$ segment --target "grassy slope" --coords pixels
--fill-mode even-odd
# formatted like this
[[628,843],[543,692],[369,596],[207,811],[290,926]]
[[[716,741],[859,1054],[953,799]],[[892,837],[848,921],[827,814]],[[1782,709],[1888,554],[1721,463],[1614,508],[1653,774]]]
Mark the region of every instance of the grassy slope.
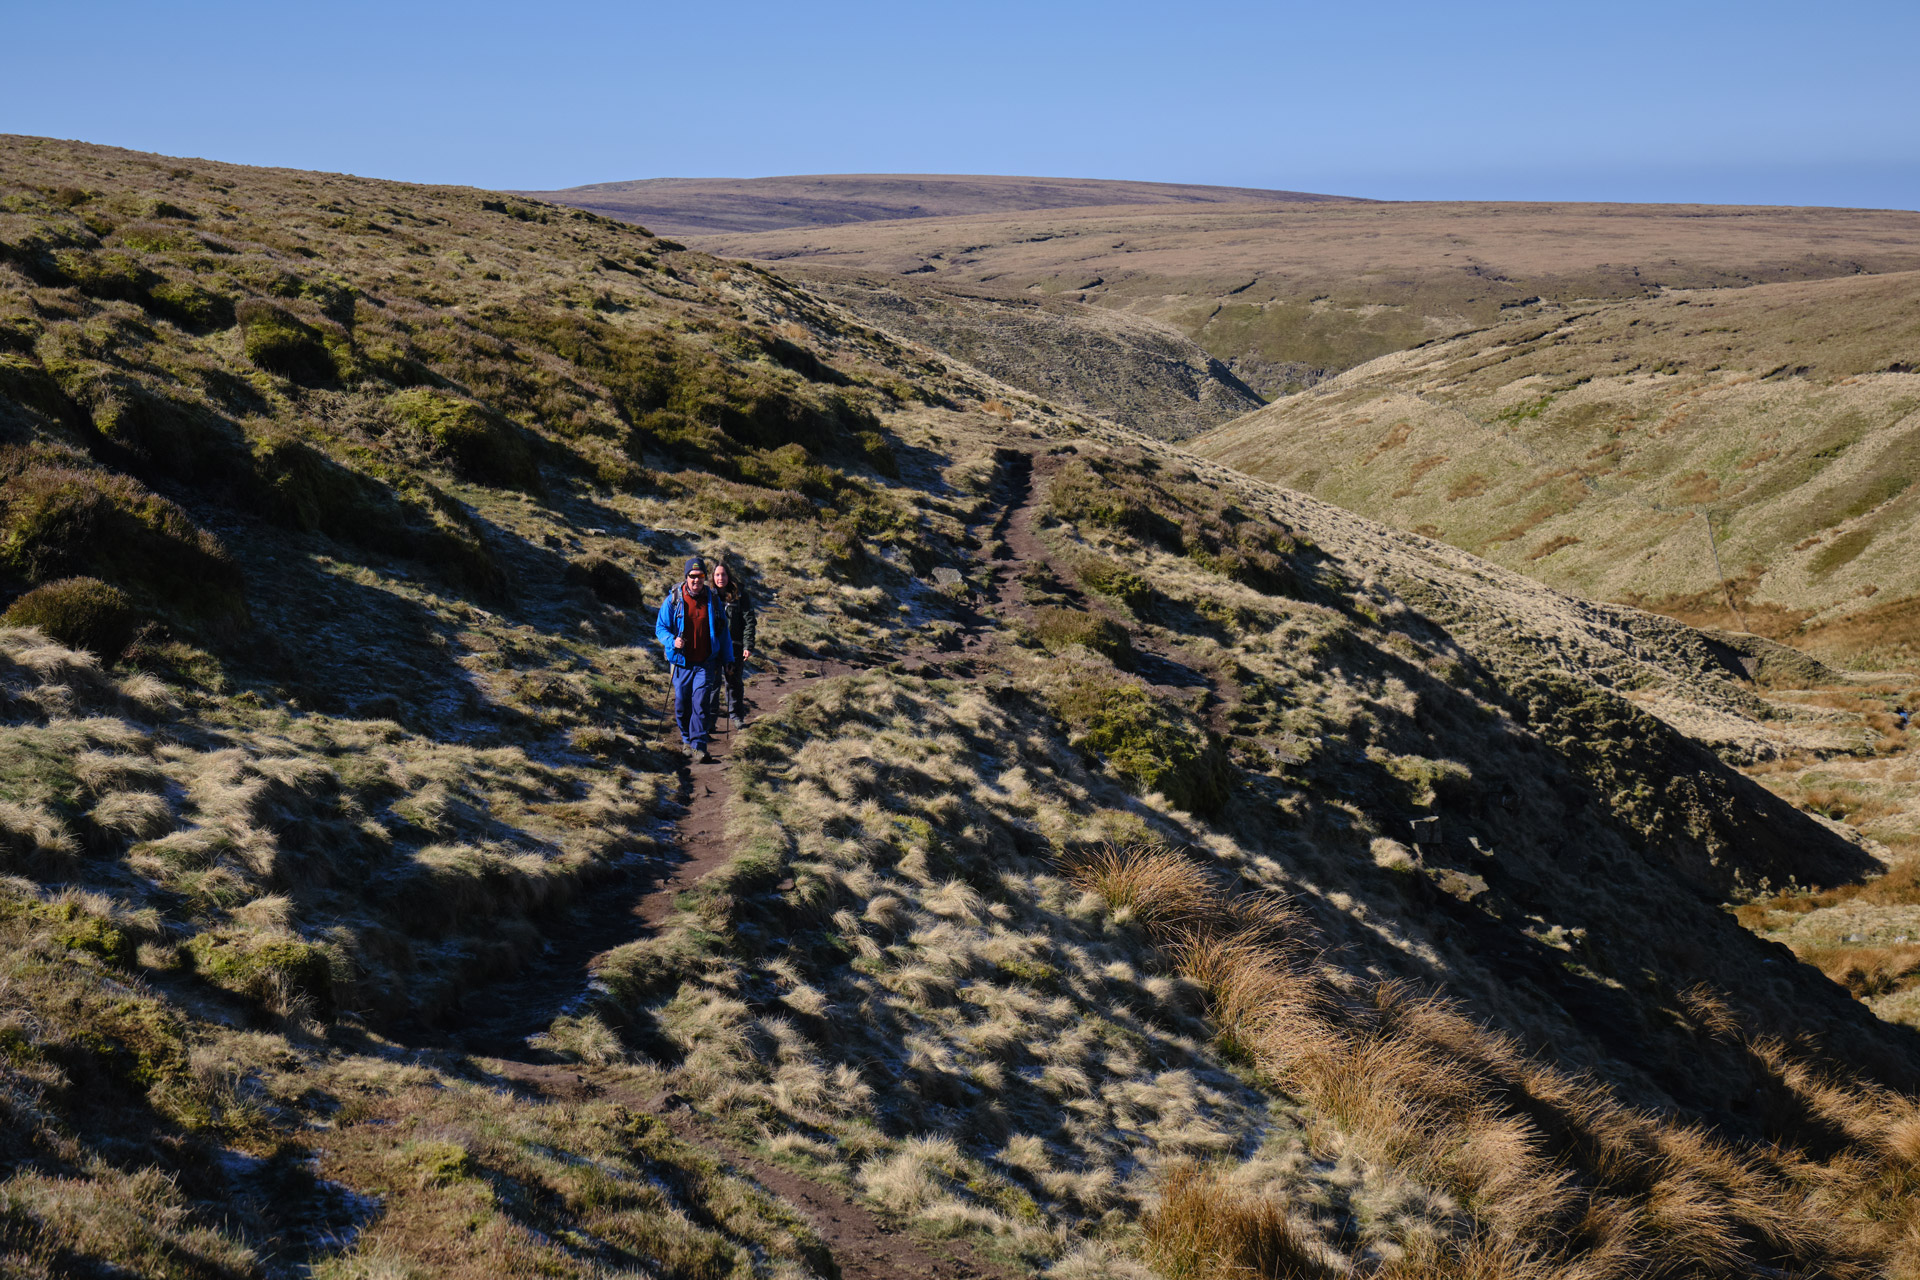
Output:
[[[1920,331],[1920,276],[1902,274],[1764,286],[1562,311],[1386,358],[1224,427],[1193,446],[1208,456],[1467,548],[1584,595],[1641,603],[1704,625],[1731,627],[1845,652],[1880,651],[1901,662],[1920,638],[1920,545],[1913,539],[1920,467]],[[1711,520],[1721,566],[1733,583],[1734,615],[1718,580],[1702,517]]]
[[[22,629],[1,632],[5,1143],[0,1238],[10,1269],[56,1275],[111,1263],[151,1274],[660,1274],[825,1274],[820,1242],[785,1209],[626,1102],[580,1105],[498,1092],[488,1063],[431,1047],[527,959],[632,887],[675,791],[644,605],[689,551],[733,549],[761,578],[767,649],[875,664],[795,699],[736,752],[735,862],[682,899],[666,930],[601,956],[592,992],[557,1017],[542,1044],[619,1099],[680,1098],[736,1139],[911,1218],[1063,1275],[1136,1274],[1142,1248],[1178,1270],[1141,1215],[1176,1160],[1213,1159],[1239,1190],[1283,1207],[1317,1255],[1440,1275],[1449,1240],[1525,1255],[1523,1274],[1628,1274],[1646,1252],[1731,1276],[1751,1259],[1838,1274],[1892,1255],[1909,1167],[1799,1062],[1826,1051],[1872,1081],[1911,1087],[1912,1037],[1754,939],[1715,904],[1765,883],[1857,880],[1875,861],[1719,762],[1852,745],[1833,713],[1774,704],[1742,680],[1736,651],[1666,620],[1561,598],[1516,575],[941,367],[777,281],[589,216],[472,192],[173,161],[98,148],[8,138],[0,162],[0,333],[6,336],[4,567],[43,625],[110,634],[48,585],[81,575],[118,589],[133,639],[101,660]],[[1270,1001],[1241,1007],[1138,908],[1078,881],[1063,858],[1097,840],[1186,845],[1220,884],[1298,904],[1285,932],[1322,994],[1303,1022]],[[984,620],[925,579],[938,566],[984,581],[1003,537],[1027,563]],[[1563,1160],[1576,1189],[1548,1205],[1499,1180],[1500,1151]],[[1271,1054],[1272,1027],[1378,1049],[1312,1069]],[[1581,1143],[1627,1132],[1673,1153],[1659,1170]],[[1587,1120],[1525,1092],[1590,1072]],[[1397,981],[1445,992],[1465,1014],[1406,1012]],[[1356,1093],[1412,1106],[1397,1125],[1350,1103]],[[1468,1080],[1471,1108],[1436,1097],[1419,1080]],[[1433,816],[1440,839],[1410,850],[1408,821]],[[908,651],[935,662],[917,675],[882,665]],[[1775,1212],[1805,1192],[1813,1218]]]
[[913,277],[886,276],[788,264],[782,273],[843,306],[870,323],[923,344],[1044,399],[1081,410],[1162,439],[1187,438],[1260,407],[1264,401],[1203,350],[1166,325],[1058,297],[1007,296],[986,289],[922,285]]
[[1821,278],[1920,268],[1920,215],[1909,212],[1694,206],[1338,203],[1273,206],[1098,208],[867,223],[706,237],[698,247],[767,262],[794,259],[879,273],[920,272],[915,280],[1050,294],[1139,313],[1174,325],[1265,395],[1291,391],[1389,352],[1498,321],[1533,302],[1644,297],[1664,288],[1699,288]]

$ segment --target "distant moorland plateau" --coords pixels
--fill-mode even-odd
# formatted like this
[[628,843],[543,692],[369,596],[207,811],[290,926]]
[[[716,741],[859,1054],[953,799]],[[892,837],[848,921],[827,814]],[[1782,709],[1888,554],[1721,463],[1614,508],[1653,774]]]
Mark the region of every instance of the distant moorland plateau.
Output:
[[796,176],[746,179],[659,178],[589,184],[560,190],[515,193],[590,210],[625,221],[644,223],[652,231],[674,235],[742,233],[887,220],[1015,213],[1054,208],[1244,204],[1344,201],[1347,197],[1264,189],[1112,180],[1002,176],[873,174]]
[[[1011,178],[938,179],[860,175],[743,181],[685,180],[601,184],[543,196],[687,236],[703,251],[779,265],[863,316],[956,355],[1024,388],[1086,405],[1151,434],[1176,439],[1235,415],[1245,388],[1269,397],[1304,388],[1375,357],[1512,318],[1541,303],[1650,297],[1666,289],[1724,287],[1920,269],[1920,212],[1739,206],[1506,203],[1392,203],[1239,189]],[[1154,358],[1090,364],[1071,394],[1062,384],[1057,339],[1030,324],[1039,300],[1056,316],[1074,317],[1082,305],[1127,318],[1133,345],[1161,353],[1184,341],[1180,364],[1223,367],[1188,384]],[[1127,381],[1164,390],[1144,399],[1115,392]],[[982,328],[1001,333],[1001,342],[981,342]]]

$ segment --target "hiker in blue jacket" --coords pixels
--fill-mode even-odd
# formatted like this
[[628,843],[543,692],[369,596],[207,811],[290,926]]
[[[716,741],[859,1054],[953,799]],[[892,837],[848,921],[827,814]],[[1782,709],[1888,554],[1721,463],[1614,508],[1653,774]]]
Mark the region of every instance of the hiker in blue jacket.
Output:
[[704,562],[696,556],[685,561],[685,576],[661,604],[656,617],[656,637],[672,667],[675,716],[682,741],[701,763],[713,763],[707,744],[715,720],[726,665],[734,660],[725,608],[708,591]]

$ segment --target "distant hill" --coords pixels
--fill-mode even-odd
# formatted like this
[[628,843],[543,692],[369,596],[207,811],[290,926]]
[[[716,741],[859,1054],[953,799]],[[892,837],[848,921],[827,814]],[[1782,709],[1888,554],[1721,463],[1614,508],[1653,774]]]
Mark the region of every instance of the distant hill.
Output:
[[713,178],[660,178],[591,184],[559,190],[517,192],[647,226],[653,232],[677,235],[735,234],[874,221],[1007,213],[1068,207],[1198,205],[1339,201],[1346,197],[1262,189],[1110,180],[978,175],[867,175],[790,176],[747,179]]
[[911,275],[921,284],[988,288],[1001,294],[1057,296],[1145,316],[1175,327],[1265,396],[1297,390],[1381,355],[1506,319],[1539,302],[1647,297],[1663,289],[1738,286],[1920,268],[1920,212],[1668,205],[1271,201],[1262,204],[1189,203],[1008,211],[708,236],[697,247],[723,256]]
[[[1879,649],[1908,662],[1920,628],[1920,272],[1707,291],[1554,311],[1374,361],[1194,440],[1196,452],[1502,562],[1564,589],[1850,654]],[[1706,538],[1711,519],[1720,567]]]

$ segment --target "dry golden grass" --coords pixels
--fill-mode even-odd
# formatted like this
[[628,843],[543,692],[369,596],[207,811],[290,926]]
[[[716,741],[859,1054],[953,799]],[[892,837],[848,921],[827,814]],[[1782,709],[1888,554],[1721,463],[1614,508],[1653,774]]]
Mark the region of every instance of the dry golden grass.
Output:
[[[1784,734],[1757,699],[1701,664],[1698,636],[1553,596],[1466,560],[947,370],[759,273],[704,260],[583,216],[331,177],[185,169],[73,147],[0,139],[35,179],[0,192],[0,235],[67,236],[0,265],[0,376],[36,395],[0,412],[53,440],[50,387],[82,370],[99,431],[178,427],[159,399],[235,446],[234,465],[293,467],[295,511],[226,510],[219,486],[169,479],[235,520],[253,630],[194,642],[148,633],[119,671],[28,633],[0,630],[0,782],[6,867],[43,877],[0,885],[0,979],[25,1012],[0,1011],[6,1171],[70,1179],[73,1203],[119,1196],[98,1153],[178,1179],[182,1198],[141,1200],[156,1227],[215,1230],[233,1248],[357,1275],[730,1270],[775,1276],[802,1264],[716,1196],[651,1197],[703,1181],[678,1151],[637,1163],[621,1118],[588,1104],[535,1105],[385,1032],[466,1016],[465,997],[560,939],[628,857],[656,852],[674,764],[652,746],[662,681],[633,593],[694,550],[765,568],[766,644],[797,675],[810,653],[876,669],[801,689],[783,711],[733,739],[732,861],[683,897],[660,935],[606,954],[593,987],[537,1044],[651,1097],[682,1097],[739,1143],[894,1205],[915,1231],[964,1234],[1028,1271],[1129,1238],[1167,1161],[1209,1162],[1239,1200],[1283,1204],[1301,1241],[1362,1269],[1437,1236],[1526,1255],[1529,1224],[1568,1244],[1550,1262],[1645,1255],[1720,1259],[1728,1237],[1761,1262],[1839,1256],[1801,1214],[1764,1234],[1780,1174],[1631,1110],[1481,1029],[1485,1017],[1659,1104],[1748,1064],[1668,1011],[1677,987],[1760,954],[1672,866],[1773,870],[1717,806],[1700,809],[1717,844],[1636,841],[1638,810],[1671,754],[1620,755],[1604,781],[1572,775],[1550,713],[1601,688],[1663,689],[1669,714],[1710,713],[1758,752]],[[1102,736],[1061,734],[1065,687],[1107,664],[1040,653],[925,582],[947,564],[977,587],[1021,453],[1043,498],[1006,528],[1066,551],[1051,578],[1105,593],[1141,664]],[[324,1149],[335,1182],[385,1197],[386,1217],[344,1258],[340,1230],[300,1255],[231,1151],[291,1173]],[[1389,859],[1408,810],[1434,807],[1500,848],[1486,875],[1440,876],[1448,851]],[[1200,848],[1200,878],[1171,862],[1105,864],[1120,911],[1058,872],[1056,853],[1106,842]],[[189,275],[247,305],[245,330],[184,330],[147,305]],[[306,526],[404,499],[439,547],[369,546]],[[761,434],[828,407],[887,416],[831,460]],[[1788,1031],[1831,1024],[1875,1048],[1827,984],[1803,984],[1778,1006]],[[1625,993],[1621,1020],[1574,1020],[1554,981]],[[1177,746],[1197,768],[1183,799],[1144,767]],[[1781,1084],[1782,1140],[1831,1125]],[[1781,810],[1793,855],[1822,855],[1819,829]],[[396,396],[397,379],[460,385],[464,397]],[[886,666],[940,645],[941,678]],[[295,1188],[282,1199],[303,1215],[346,1192]],[[1521,952],[1537,983],[1512,981],[1493,944]],[[1681,752],[1648,718],[1605,722]],[[156,233],[148,199],[194,208]],[[291,381],[296,346],[334,375]],[[141,436],[155,469],[180,458]],[[1443,981],[1458,1006],[1418,996]]]
[[[1457,1194],[1473,1231],[1436,1252],[1423,1245],[1382,1274],[1589,1277],[1740,1274],[1755,1263],[1853,1276],[1897,1254],[1917,1205],[1907,1191],[1920,1106],[1885,1090],[1852,1084],[1810,1065],[1777,1041],[1750,1040],[1750,1052],[1815,1118],[1848,1134],[1849,1148],[1828,1158],[1790,1148],[1744,1152],[1702,1132],[1623,1107],[1601,1085],[1553,1070],[1464,1016],[1453,1003],[1387,982],[1359,995],[1338,993],[1302,969],[1303,933],[1237,926],[1250,913],[1166,849],[1108,850],[1070,860],[1069,875],[1148,928],[1207,996],[1218,1030],[1259,1068],[1314,1105],[1353,1148]],[[1698,1014],[1727,1034],[1740,1034],[1724,1005],[1696,992]],[[1165,1193],[1184,1206],[1207,1183],[1176,1169]],[[1191,1275],[1241,1275],[1225,1263],[1195,1261]],[[1214,1259],[1203,1244],[1187,1243],[1181,1258]],[[1852,1206],[1836,1220],[1830,1206]]]
[[1920,636],[1914,523],[1916,467],[1907,429],[1918,379],[1909,371],[1915,274],[1901,273],[1704,291],[1556,309],[1380,359],[1214,430],[1194,442],[1196,452],[1487,557],[1568,591],[1666,612],[1694,625],[1763,635],[1904,669]]
[[1143,1216],[1141,1227],[1147,1260],[1168,1280],[1312,1280],[1331,1274],[1315,1249],[1293,1228],[1284,1206],[1270,1199],[1246,1199],[1222,1183],[1216,1172],[1190,1163],[1175,1163],[1162,1174],[1159,1205]]

